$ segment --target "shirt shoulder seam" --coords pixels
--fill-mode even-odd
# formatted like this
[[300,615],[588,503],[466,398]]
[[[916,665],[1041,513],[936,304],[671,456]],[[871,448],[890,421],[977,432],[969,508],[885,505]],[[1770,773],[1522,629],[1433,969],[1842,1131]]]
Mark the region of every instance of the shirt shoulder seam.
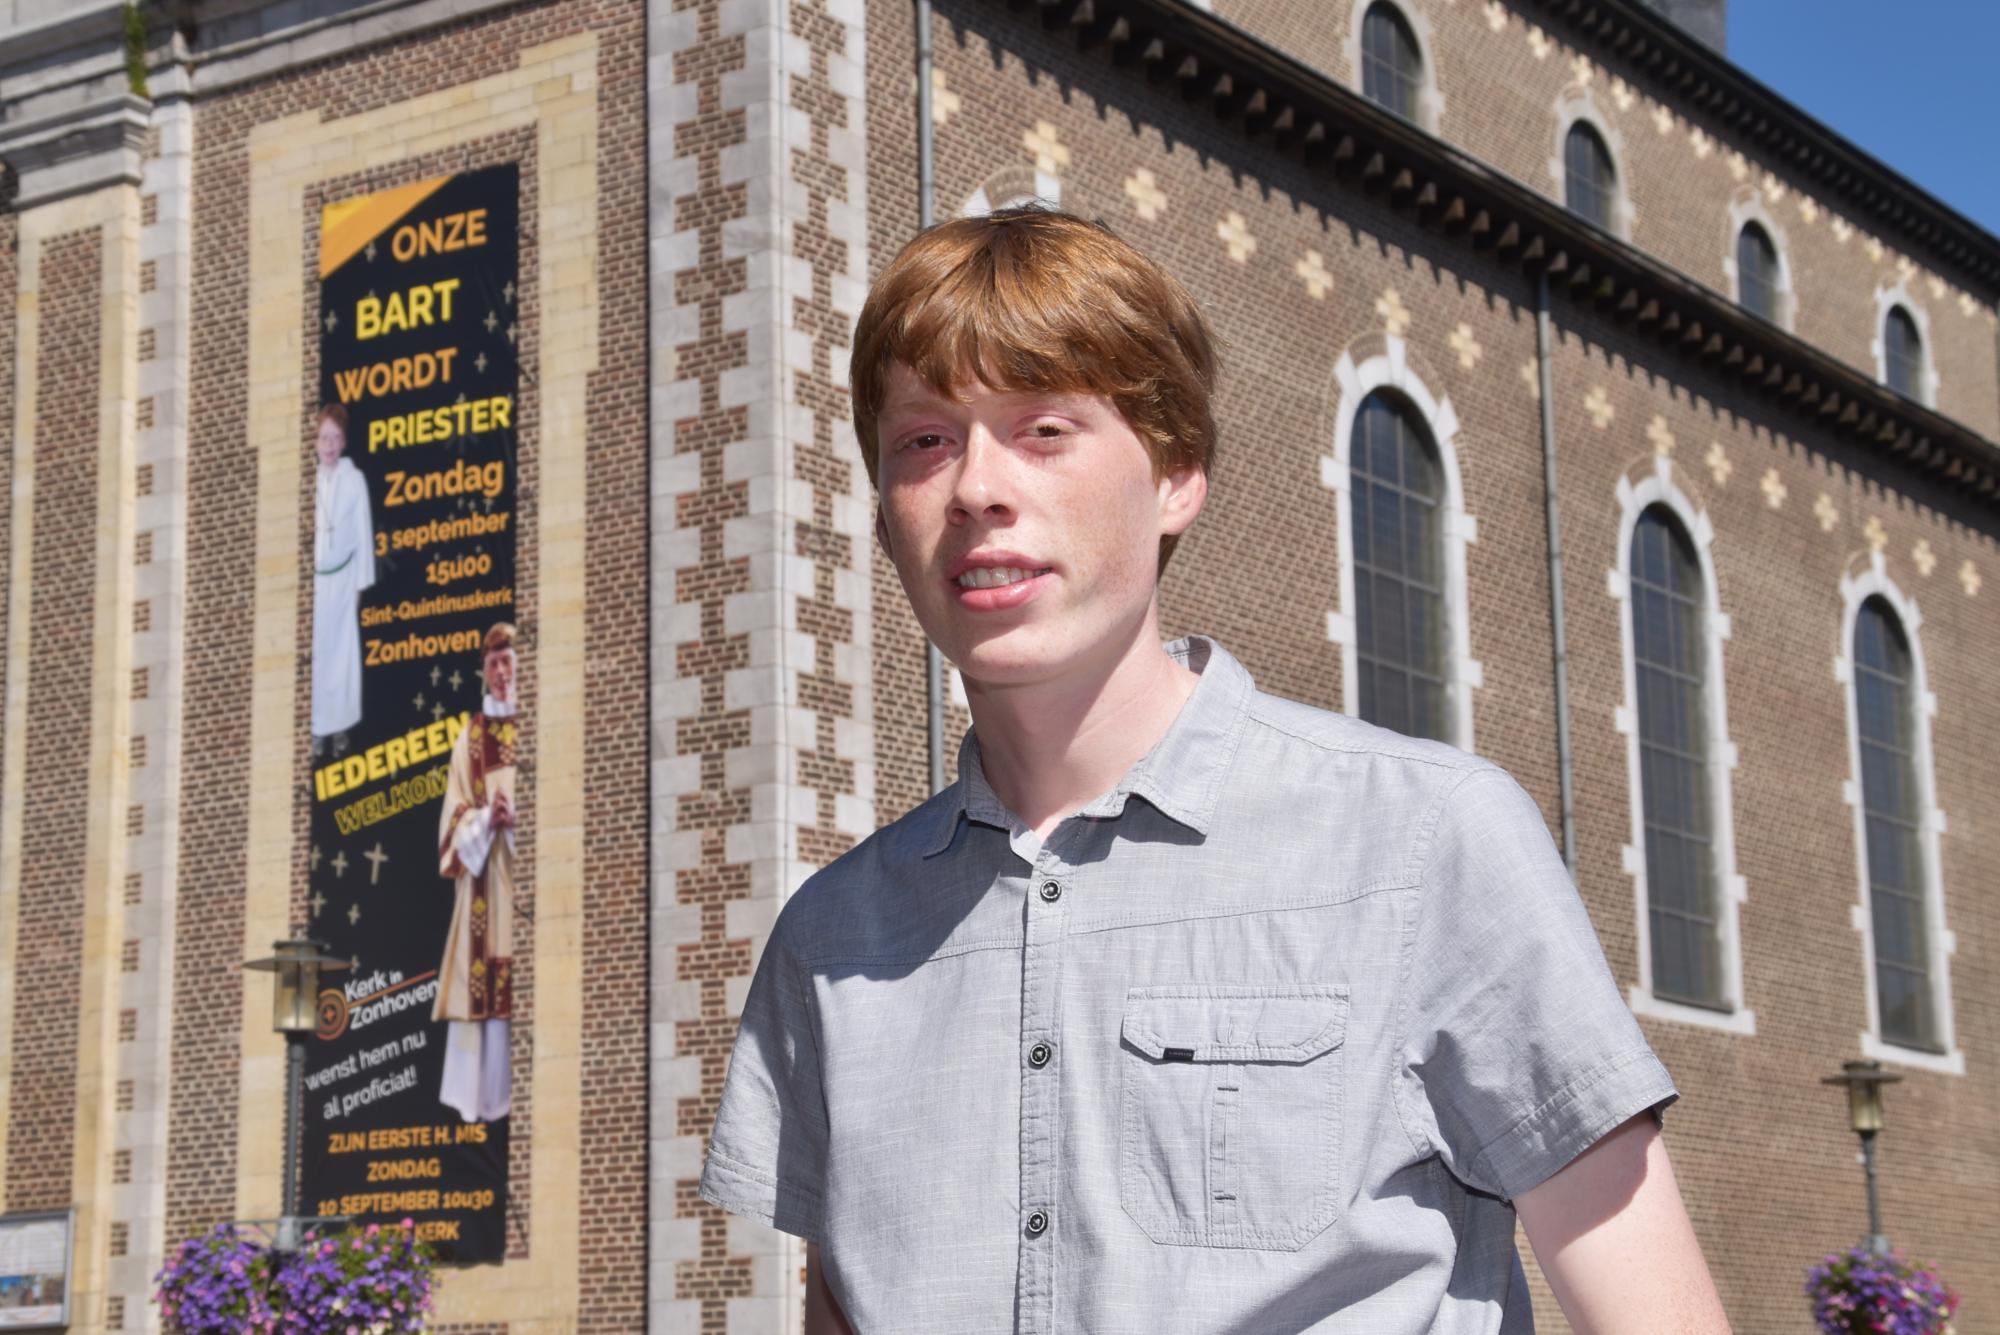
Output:
[[1399,964],[1395,1031],[1390,1051],[1393,1064],[1391,1102],[1407,1140],[1419,1155],[1434,1153],[1434,1148],[1415,1134],[1403,1110],[1403,1088],[1408,1078],[1405,1045],[1409,1029],[1410,979],[1426,905],[1425,892],[1431,854],[1435,846],[1435,832],[1446,806],[1459,789],[1476,775],[1494,768],[1489,761],[1467,766],[1455,780],[1446,785],[1420,818],[1410,854],[1411,875],[1405,878],[1414,891]]

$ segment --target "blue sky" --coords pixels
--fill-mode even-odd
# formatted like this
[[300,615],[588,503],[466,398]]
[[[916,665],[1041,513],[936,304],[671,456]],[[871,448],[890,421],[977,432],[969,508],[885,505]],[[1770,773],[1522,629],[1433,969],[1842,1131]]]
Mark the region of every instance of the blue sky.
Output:
[[1996,235],[2000,235],[2000,27],[2000,0],[1745,0],[1728,0],[1728,54],[1735,63],[1816,119]]

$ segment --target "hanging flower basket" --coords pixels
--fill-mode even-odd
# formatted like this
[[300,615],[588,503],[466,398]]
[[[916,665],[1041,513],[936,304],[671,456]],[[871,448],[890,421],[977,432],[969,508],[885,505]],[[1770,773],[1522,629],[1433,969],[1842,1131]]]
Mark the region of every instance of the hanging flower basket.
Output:
[[156,1293],[165,1329],[177,1335],[388,1335],[392,1332],[421,1332],[433,1299],[434,1257],[428,1245],[415,1240],[409,1219],[398,1227],[385,1229],[375,1224],[308,1241],[298,1252],[282,1255],[231,1224],[218,1225],[209,1235],[184,1241],[156,1277]]
[[1829,1335],[1953,1335],[1952,1320],[1961,1298],[1924,1264],[1907,1261],[1898,1249],[1882,1255],[1860,1245],[1843,1252],[1830,1254],[1809,1270],[1805,1290],[1811,1300],[1817,1328]]

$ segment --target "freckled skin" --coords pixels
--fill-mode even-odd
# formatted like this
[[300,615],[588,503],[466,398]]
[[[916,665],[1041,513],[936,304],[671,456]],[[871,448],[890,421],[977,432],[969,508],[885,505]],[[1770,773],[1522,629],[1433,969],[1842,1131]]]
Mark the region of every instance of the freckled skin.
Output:
[[[1199,505],[1186,503],[1187,475],[1156,480],[1145,446],[1104,395],[995,391],[969,376],[952,399],[939,399],[904,366],[891,367],[880,422],[880,504],[877,533],[926,632],[969,682],[1008,688],[1107,677],[1141,645],[1158,652],[1153,610],[1160,535],[1184,531]],[[1035,597],[1016,608],[976,612],[961,605],[946,573],[967,552],[1004,548],[1053,571]]]

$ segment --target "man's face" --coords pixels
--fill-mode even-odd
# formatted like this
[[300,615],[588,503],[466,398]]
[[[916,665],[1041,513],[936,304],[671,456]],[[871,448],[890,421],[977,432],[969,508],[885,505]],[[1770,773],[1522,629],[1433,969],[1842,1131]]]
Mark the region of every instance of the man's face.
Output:
[[515,665],[515,655],[512,648],[501,648],[485,655],[483,668],[486,693],[502,702],[512,702]]
[[332,467],[344,451],[344,433],[338,424],[330,417],[324,417],[319,422],[316,446],[319,462],[322,467]]
[[1057,680],[1070,672],[1107,672],[1134,643],[1152,611],[1161,535],[1185,531],[1201,507],[1207,480],[1197,468],[1156,480],[1147,450],[1107,397],[1097,394],[994,390],[968,375],[950,398],[940,398],[900,363],[889,370],[879,425],[880,493],[877,533],[927,634],[970,681],[996,685]]

